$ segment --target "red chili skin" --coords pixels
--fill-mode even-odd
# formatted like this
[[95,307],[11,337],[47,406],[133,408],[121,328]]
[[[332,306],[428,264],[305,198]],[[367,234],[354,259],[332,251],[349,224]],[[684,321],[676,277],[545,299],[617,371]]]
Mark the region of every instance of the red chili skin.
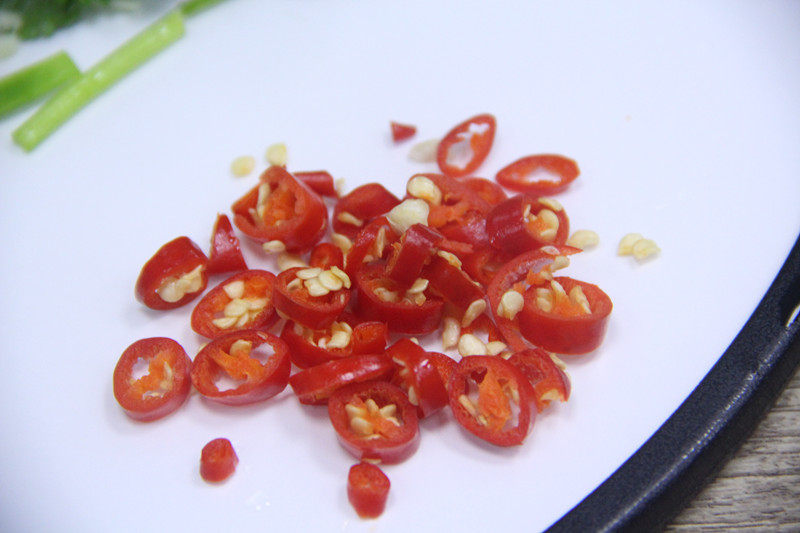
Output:
[[411,177],[425,177],[431,180],[442,194],[442,201],[437,204],[429,204],[430,211],[427,224],[441,233],[447,241],[461,243],[470,247],[460,253],[456,249],[451,250],[460,256],[464,253],[471,253],[473,249],[478,249],[490,246],[486,228],[485,216],[493,207],[473,188],[469,187],[467,181],[457,179],[440,174],[428,173],[415,175]]
[[212,234],[210,254],[209,254],[207,270],[208,274],[215,274],[247,270],[247,266],[242,254],[239,241],[234,232],[229,218],[224,214],[218,214]]
[[566,316],[553,312],[545,312],[536,305],[535,286],[525,292],[523,310],[518,314],[521,334],[532,343],[552,352],[571,355],[584,354],[595,350],[602,342],[613,305],[608,295],[595,285],[565,277],[557,277],[553,279],[561,284],[568,294],[575,286],[580,286],[589,303],[592,313],[573,316]]
[[[524,281],[530,272],[536,273],[540,272],[553,263],[555,256],[548,253],[549,247],[544,250],[540,249],[531,251],[520,255],[509,261],[498,270],[487,288],[487,297],[489,301],[489,307],[494,318],[497,326],[503,336],[505,341],[513,351],[520,351],[529,348],[528,344],[519,330],[519,313],[513,321],[497,314],[497,310],[504,293],[512,288],[518,283]],[[568,255],[580,252],[579,249],[567,246],[555,247],[561,255]]]
[[391,484],[389,479],[379,467],[371,463],[362,462],[351,467],[348,474],[347,489],[348,500],[360,518],[377,518],[384,512]]
[[234,472],[238,463],[238,458],[230,441],[225,438],[218,438],[212,440],[205,445],[201,451],[200,470],[201,477],[206,481],[212,483],[222,482],[231,476]]
[[[437,164],[443,174],[454,177],[462,177],[473,173],[484,161],[491,150],[496,130],[496,121],[493,115],[487,114],[479,114],[457,125],[446,134],[439,144],[437,151]],[[449,160],[455,146],[463,141],[468,141],[472,153],[469,159],[462,165],[458,165]]]
[[[146,338],[134,342],[123,352],[115,368],[113,376],[113,389],[115,398],[128,416],[139,421],[151,421],[159,419],[178,409],[186,400],[191,389],[191,382],[189,373],[192,362],[184,350],[176,341],[166,338]],[[148,362],[148,374],[137,379],[134,378],[134,368],[140,359]]]
[[475,300],[484,300],[484,292],[469,276],[464,270],[451,264],[444,258],[437,254],[423,270],[422,277],[429,280],[429,286],[444,299],[457,307],[463,313]]
[[[307,368],[335,360],[357,355],[383,353],[388,342],[388,329],[386,325],[380,322],[368,322],[356,323],[355,319],[342,319],[340,316],[339,321],[345,320],[352,328],[351,342],[343,348],[323,348],[305,337],[300,326],[291,321],[287,321],[280,336],[288,345],[292,363],[299,368]],[[328,330],[309,330],[315,342],[324,336],[330,337],[332,333]]]
[[430,355],[420,346],[408,339],[401,339],[387,349],[386,354],[397,366],[391,382],[406,392],[411,403],[417,406],[419,418],[424,418],[439,410],[448,404],[448,394],[441,376]]
[[394,247],[387,264],[387,276],[397,283],[402,287],[408,287],[419,277],[425,265],[437,251],[436,247],[443,237],[436,231],[423,224],[414,224],[406,230]]
[[569,221],[564,209],[553,211],[557,218],[559,225],[554,238],[550,240],[544,240],[532,229],[530,224],[525,217],[525,212],[529,211],[531,218],[544,209],[550,209],[535,198],[527,195],[516,195],[497,205],[488,213],[486,221],[486,227],[491,244],[494,248],[507,254],[520,254],[547,245],[563,245],[569,236]]
[[374,259],[381,259],[389,255],[391,249],[391,245],[398,239],[398,235],[389,223],[386,217],[381,216],[368,223],[358,234],[353,241],[353,245],[348,252],[345,261],[345,267],[344,269],[351,278],[363,267],[367,258],[376,254],[375,246],[378,235],[382,231],[386,243],[380,257],[374,257]]
[[326,242],[321,242],[316,245],[312,251],[309,260],[309,266],[320,268],[327,270],[334,266],[339,268],[343,268],[344,262],[344,257],[342,251],[332,243]]
[[[575,161],[560,155],[550,154],[542,154],[523,157],[498,171],[496,179],[499,184],[511,190],[530,194],[536,196],[546,196],[564,191],[578,176],[580,172],[578,166]],[[550,174],[548,178],[538,178],[530,176],[538,171],[544,171]]]
[[233,204],[234,224],[246,235],[259,242],[267,242],[275,240],[283,242],[288,252],[302,252],[308,250],[324,236],[327,226],[327,209],[321,197],[280,166],[271,166],[260,176],[260,181],[269,185],[271,191],[263,214],[258,213],[257,205],[260,187],[256,186]]
[[[135,286],[135,293],[136,299],[151,309],[160,310],[174,309],[183,306],[201,294],[207,285],[207,269],[208,259],[199,246],[187,237],[181,236],[165,244],[146,262],[141,270]],[[193,271],[198,266],[202,267],[200,289],[188,292],[177,301],[169,302],[165,300],[159,295],[158,290],[169,278],[176,279]]]
[[[205,295],[194,308],[191,317],[191,327],[196,333],[207,338],[214,338],[224,334],[246,329],[268,329],[278,318],[272,303],[274,286],[276,278],[271,272],[260,270],[246,270],[230,277],[219,284]],[[224,290],[230,284],[239,281],[244,282],[245,290],[242,299],[266,299],[266,303],[262,310],[249,316],[248,321],[241,326],[234,325],[227,328],[221,328],[214,324],[214,320],[224,316],[223,312],[225,308],[232,300]]]
[[403,124],[392,121],[390,123],[392,138],[395,143],[403,141],[408,139],[412,137],[416,134],[416,127],[412,125]]
[[444,354],[436,352],[428,352],[429,359],[439,374],[445,389],[449,388],[450,378],[457,364],[455,360]]
[[[201,395],[209,400],[232,406],[250,404],[266,400],[276,395],[286,388],[291,370],[291,364],[286,344],[279,338],[266,332],[254,330],[244,330],[217,337],[200,350],[193,362],[191,372],[192,383]],[[251,353],[264,344],[269,345],[274,352],[263,362],[251,356],[236,356],[230,353],[233,345],[238,339],[252,343]],[[239,382],[239,386],[221,391],[215,382],[217,378],[225,375]]]
[[[400,203],[399,199],[379,183],[368,183],[358,187],[339,199],[334,208],[332,219],[333,231],[344,235],[352,239],[359,233],[364,226],[374,219],[385,214]],[[342,213],[349,213],[364,223],[360,226],[339,220]]]
[[481,249],[462,257],[464,271],[468,273],[471,278],[479,283],[484,287],[488,287],[498,270],[509,261],[514,258],[514,255],[506,254],[490,247]]
[[301,181],[317,194],[324,197],[336,198],[338,194],[336,190],[334,180],[329,172],[323,170],[321,171],[308,171],[294,172],[294,176]]
[[[330,398],[328,402],[329,417],[337,434],[340,444],[350,453],[359,460],[375,460],[388,464],[398,463],[410,457],[419,447],[420,436],[416,408],[408,400],[404,392],[397,387],[386,382],[375,381],[364,383],[357,383],[337,390]],[[396,418],[401,425],[389,427],[393,431],[388,435],[378,434],[377,438],[365,438],[355,433],[350,424],[350,418],[344,406],[355,401],[364,402],[371,398],[380,408],[393,403],[396,407]]]
[[508,196],[504,189],[495,182],[484,178],[476,177],[470,177],[463,180],[464,184],[471,190],[480,196],[484,201],[493,206],[507,199]]
[[443,310],[443,301],[434,297],[427,297],[426,301],[420,305],[406,301],[388,302],[381,299],[374,292],[377,287],[383,287],[392,290],[397,290],[397,285],[385,275],[385,265],[380,263],[373,263],[361,268],[354,278],[355,300],[354,313],[363,319],[376,320],[386,323],[391,332],[414,335],[429,333],[437,329],[441,321]]
[[291,289],[289,284],[294,282],[297,278],[296,273],[304,268],[294,267],[278,274],[276,281],[273,295],[275,309],[290,319],[312,329],[324,329],[330,326],[346,307],[350,299],[350,290],[345,288],[320,296],[311,296],[301,281],[300,285]]
[[324,405],[333,393],[346,385],[376,380],[389,379],[394,370],[394,366],[390,359],[382,354],[377,355],[362,355],[331,361],[305,369],[291,376],[289,383],[301,404],[310,405]]
[[[459,424],[472,434],[492,444],[499,446],[514,446],[522,443],[529,431],[533,416],[530,406],[532,400],[530,396],[531,388],[523,374],[514,366],[502,358],[491,356],[469,356],[461,359],[451,377],[449,387],[450,408]],[[515,389],[519,397],[519,401],[515,401],[504,394],[505,388],[493,391],[503,395],[507,404],[513,402],[518,408],[516,424],[507,427],[492,417],[499,402],[495,401],[492,389],[488,387],[486,393],[482,390],[487,379],[494,379],[497,385]],[[463,406],[459,399],[463,395],[468,395],[470,381],[477,384],[479,390],[478,413],[489,419],[485,426]],[[484,402],[487,408],[481,407]]]
[[519,369],[525,375],[532,387],[532,398],[538,412],[542,412],[552,400],[567,401],[571,391],[571,383],[567,374],[556,365],[548,352],[540,348],[536,347],[532,349],[514,353],[507,360]]

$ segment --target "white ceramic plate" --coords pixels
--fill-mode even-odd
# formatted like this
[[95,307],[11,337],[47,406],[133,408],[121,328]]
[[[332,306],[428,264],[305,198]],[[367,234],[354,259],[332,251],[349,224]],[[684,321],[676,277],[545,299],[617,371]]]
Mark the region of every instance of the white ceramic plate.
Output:
[[[545,528],[582,499],[642,444],[699,382],[738,331],[777,272],[800,228],[800,35],[796,30],[798,3],[702,2],[659,3],[407,2],[275,2],[231,0],[188,22],[186,37],[91,104],[30,155],[11,144],[10,133],[31,110],[0,121],[0,264],[2,383],[0,387],[0,530],[177,530],[386,531]],[[412,173],[436,169],[407,160],[410,143],[394,146],[389,139],[390,119],[418,125],[417,141],[440,136],[453,125],[478,112],[492,112],[499,122],[494,150],[478,173],[488,177],[510,161],[529,153],[559,152],[578,160],[583,174],[560,196],[574,227],[597,230],[601,246],[574,259],[568,274],[601,285],[616,304],[605,343],[591,356],[568,359],[573,398],[541,415],[525,445],[515,450],[492,449],[465,435],[447,415],[424,422],[421,448],[408,462],[385,469],[394,484],[386,512],[378,521],[360,521],[347,503],[344,479],[353,460],[338,445],[324,409],[302,408],[289,390],[262,405],[244,408],[212,407],[194,394],[181,410],[156,423],[138,424],[125,417],[111,394],[111,375],[119,355],[132,341],[149,336],[173,336],[193,355],[202,341],[187,325],[191,307],[167,313],[151,312],[133,300],[133,284],[143,263],[166,241],[184,234],[206,247],[214,218],[256,182],[256,175],[234,179],[227,168],[236,155],[253,154],[263,170],[265,147],[279,140],[288,144],[291,170],[327,169],[350,187],[377,180],[399,194]],[[64,48],[84,69],[163,12],[163,6],[139,15],[104,17],[23,46],[17,55],[0,63],[0,75]],[[200,448],[218,435],[231,439],[241,460],[235,476],[221,486],[207,486],[197,474]],[[618,239],[632,230],[654,238],[664,252],[644,265],[615,255]],[[246,245],[250,266],[271,266],[270,260]]]

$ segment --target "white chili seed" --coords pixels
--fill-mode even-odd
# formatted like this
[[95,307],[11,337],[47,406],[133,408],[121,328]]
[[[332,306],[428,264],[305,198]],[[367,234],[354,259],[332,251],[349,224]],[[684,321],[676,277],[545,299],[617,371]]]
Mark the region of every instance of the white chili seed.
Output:
[[255,158],[248,155],[236,157],[231,163],[230,168],[233,175],[237,177],[242,177],[250,174],[255,167]]
[[358,227],[364,226],[364,221],[356,217],[352,214],[343,210],[342,212],[338,213],[336,218],[340,222]]
[[599,241],[599,237],[597,233],[591,230],[576,230],[569,238],[566,242],[566,244],[584,250],[598,245]]
[[283,143],[276,143],[268,146],[266,153],[266,160],[270,165],[279,166],[285,166],[288,159],[288,151],[286,145]]
[[279,240],[273,240],[262,244],[263,250],[268,253],[280,253],[286,251],[286,244]]
[[343,288],[343,281],[337,276],[330,271],[327,270],[320,273],[318,277],[319,282],[326,288],[331,291],[337,291]]
[[618,247],[617,254],[621,256],[626,255],[631,255],[633,251],[633,246],[638,240],[644,239],[642,235],[638,233],[627,233],[620,241]]
[[483,299],[479,299],[474,301],[469,305],[462,318],[461,325],[463,327],[467,327],[476,319],[483,314],[487,307],[486,301]]
[[427,163],[436,161],[436,155],[439,143],[439,139],[432,139],[420,142],[412,146],[409,152],[408,156],[410,160],[421,163]]
[[295,274],[297,278],[305,280],[315,278],[322,273],[322,269],[317,267],[312,267],[314,268],[309,268],[298,270]]
[[243,296],[245,288],[245,284],[243,280],[236,280],[238,281],[231,282],[223,286],[223,290],[229,298],[233,299],[240,298]]
[[488,351],[485,344],[479,338],[472,334],[468,333],[460,336],[458,343],[458,351],[460,355],[464,357],[474,355],[488,355]]
[[407,182],[407,191],[410,196],[422,199],[434,205],[438,205],[441,204],[442,198],[442,194],[440,190],[431,179],[425,176],[414,176]]

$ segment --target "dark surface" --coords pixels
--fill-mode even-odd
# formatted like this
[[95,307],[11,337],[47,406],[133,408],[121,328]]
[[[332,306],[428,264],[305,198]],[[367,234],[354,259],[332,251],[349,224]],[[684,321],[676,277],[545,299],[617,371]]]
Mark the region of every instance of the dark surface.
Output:
[[651,438],[605,482],[551,527],[548,531],[601,531],[612,530],[637,531],[658,529],[682,509],[733,453],[773,403],[800,363],[800,318],[787,325],[787,321],[800,301],[800,236],[775,280],[743,328],[702,382]]

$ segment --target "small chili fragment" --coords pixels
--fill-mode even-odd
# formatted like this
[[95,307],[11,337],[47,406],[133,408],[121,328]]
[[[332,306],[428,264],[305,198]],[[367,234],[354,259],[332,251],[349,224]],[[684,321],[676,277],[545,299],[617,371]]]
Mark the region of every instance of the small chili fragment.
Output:
[[231,476],[234,472],[238,463],[238,458],[230,441],[225,438],[218,438],[212,440],[205,445],[201,451],[200,470],[201,477],[206,481],[212,483],[222,482]]
[[488,155],[492,146],[496,129],[496,121],[493,115],[487,114],[480,114],[460,123],[447,133],[439,144],[437,151],[437,163],[442,173],[452,177],[459,177],[466,176],[472,173],[481,165]]
[[418,407],[418,414],[420,418],[425,418],[448,404],[448,395],[441,375],[431,357],[424,349],[409,339],[401,339],[387,349],[386,354],[395,364],[397,368],[392,379],[392,383],[398,386],[406,392],[411,403]]
[[323,170],[321,171],[308,171],[294,172],[294,176],[305,184],[315,192],[321,196],[326,197],[336,198],[338,195],[333,177],[329,172]]
[[400,142],[414,136],[416,133],[416,127],[412,125],[403,124],[392,121],[390,122],[392,138],[395,143]]
[[376,518],[383,513],[387,501],[390,488],[390,480],[378,466],[370,463],[362,462],[351,467],[348,474],[347,489],[348,499],[360,518]]
[[513,191],[528,193],[537,196],[551,195],[565,190],[571,182],[577,178],[580,172],[576,162],[561,155],[548,154],[525,156],[497,172],[496,179],[499,184]]
[[216,274],[243,270],[247,270],[247,266],[242,254],[238,237],[234,233],[231,223],[227,215],[223,214],[218,214],[212,234],[211,245],[208,262],[207,270],[208,274]]

